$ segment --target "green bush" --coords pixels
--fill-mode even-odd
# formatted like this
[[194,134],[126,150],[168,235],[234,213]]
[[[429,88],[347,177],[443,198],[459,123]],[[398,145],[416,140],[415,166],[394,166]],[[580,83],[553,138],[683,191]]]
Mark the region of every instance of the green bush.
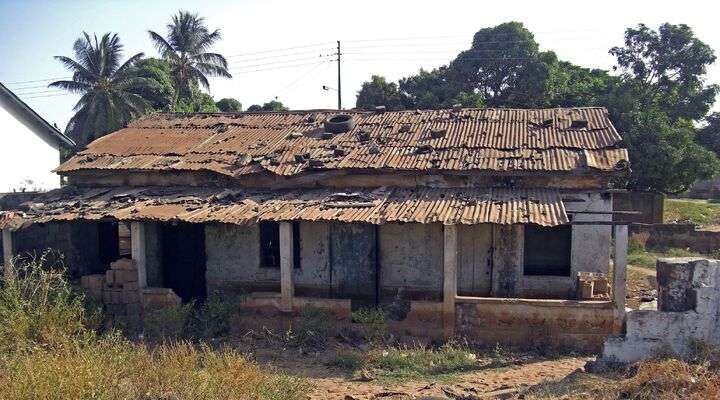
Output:
[[342,349],[337,351],[335,358],[330,362],[330,366],[331,365],[350,370],[352,371],[362,369],[365,365],[365,359],[362,353],[356,351],[350,350],[346,350]]
[[374,350],[369,353],[367,364],[378,370],[382,371],[383,375],[391,377],[413,377],[420,378],[430,376],[444,375],[472,370],[478,368],[476,355],[464,347],[451,344],[447,344],[437,349],[413,348],[391,348],[383,350]]
[[212,293],[206,300],[193,314],[193,319],[192,336],[201,339],[207,339],[223,337],[229,335],[231,331],[231,326],[238,311],[242,298],[238,296],[226,295],[222,295],[219,293]]

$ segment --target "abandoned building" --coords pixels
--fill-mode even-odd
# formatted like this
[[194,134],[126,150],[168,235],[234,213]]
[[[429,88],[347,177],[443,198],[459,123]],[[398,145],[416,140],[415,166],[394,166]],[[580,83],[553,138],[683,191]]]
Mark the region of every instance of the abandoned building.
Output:
[[598,350],[606,336],[619,332],[623,323],[627,225],[612,223],[612,181],[629,170],[628,155],[604,108],[535,109],[460,109],[391,112],[380,108],[371,112],[306,111],[211,114],[152,114],[96,141],[56,169],[69,183],[0,216],[6,263],[30,245],[54,247],[65,253],[67,264],[75,276],[103,273],[112,261],[127,254],[137,265],[139,288],[170,288],[184,300],[202,299],[215,291],[245,293],[244,308],[296,312],[307,304],[329,309],[343,318],[356,308],[405,304],[405,312],[389,323],[393,329],[433,336],[458,334],[494,343],[526,344],[538,341]]

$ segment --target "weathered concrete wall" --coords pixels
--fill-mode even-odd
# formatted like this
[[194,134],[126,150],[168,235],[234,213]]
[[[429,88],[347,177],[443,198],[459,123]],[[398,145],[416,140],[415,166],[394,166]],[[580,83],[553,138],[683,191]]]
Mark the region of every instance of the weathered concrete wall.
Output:
[[641,214],[616,214],[612,220],[636,223],[643,223],[650,224],[663,222],[664,210],[664,201],[665,197],[662,193],[646,192],[631,192],[623,192],[613,193],[613,209],[617,211],[629,211],[638,212]]
[[442,296],[443,268],[443,228],[441,224],[419,224],[415,223],[401,224],[393,223],[379,226],[379,248],[381,302],[391,301],[402,287],[405,297],[415,300],[439,300]]
[[519,285],[523,278],[523,237],[524,231],[522,225],[493,225],[493,247],[492,296],[497,297],[519,297],[521,292]]
[[[260,244],[259,229],[257,225],[241,226],[226,224],[208,224],[205,229],[206,247],[206,278],[209,291],[219,290],[250,291],[280,291],[280,269],[260,267]],[[331,277],[329,258],[328,237],[330,225],[325,223],[300,222],[300,245],[301,267],[293,269],[296,292],[299,296],[308,295],[329,296]]]
[[625,336],[609,338],[605,343],[601,362],[612,362],[629,363],[652,357],[659,351],[671,351],[680,355],[685,355],[690,351],[694,341],[704,342],[711,345],[720,345],[720,261],[695,258],[658,259],[657,265],[658,293],[659,291],[657,310],[634,310],[627,313],[627,327]]
[[[593,225],[572,225],[572,239],[571,260],[573,281],[578,271],[607,273],[609,268],[611,236],[611,226]],[[597,193],[574,195],[573,197],[584,200],[580,202],[565,202],[567,212],[578,211],[608,212],[612,210],[612,198],[608,195]],[[612,214],[571,214],[573,221],[612,221]]]
[[530,347],[539,346],[572,348],[583,351],[598,351],[607,336],[618,333],[618,328],[615,323],[615,313],[612,302],[587,301],[507,299],[491,298],[466,298],[460,297],[456,304],[456,333],[488,345],[500,344],[512,346]]

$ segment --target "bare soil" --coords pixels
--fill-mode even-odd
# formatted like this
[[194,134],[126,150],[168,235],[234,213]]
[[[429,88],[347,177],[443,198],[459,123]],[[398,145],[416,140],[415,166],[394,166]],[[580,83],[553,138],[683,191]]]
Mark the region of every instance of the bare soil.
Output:
[[351,400],[388,399],[465,399],[488,398],[507,398],[520,391],[539,384],[559,381],[574,371],[582,368],[589,358],[574,356],[538,357],[517,357],[517,363],[501,367],[496,367],[445,376],[435,379],[404,380],[372,377],[372,373],[353,373],[345,369],[330,365],[336,354],[332,344],[330,349],[318,352],[302,353],[294,348],[280,349],[253,341],[250,353],[258,363],[263,364],[276,371],[308,378],[315,389],[306,395],[308,400],[333,399]]
[[637,267],[631,265],[628,266],[627,277],[626,306],[633,309],[638,309],[640,303],[656,297],[657,284],[655,271],[647,268]]

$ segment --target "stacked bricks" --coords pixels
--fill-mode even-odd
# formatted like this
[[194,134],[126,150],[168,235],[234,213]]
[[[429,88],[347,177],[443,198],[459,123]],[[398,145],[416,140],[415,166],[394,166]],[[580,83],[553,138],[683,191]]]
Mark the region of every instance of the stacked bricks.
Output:
[[583,272],[578,272],[577,277],[577,294],[578,300],[609,300],[610,296],[610,287],[607,276],[603,273]]
[[129,328],[138,327],[141,317],[142,312],[140,294],[138,283],[138,273],[137,268],[133,260],[129,259],[120,259],[110,264],[110,269],[106,271],[105,278],[105,286],[103,292],[103,303],[105,304],[106,314],[109,323],[119,322],[123,322],[127,324]]

